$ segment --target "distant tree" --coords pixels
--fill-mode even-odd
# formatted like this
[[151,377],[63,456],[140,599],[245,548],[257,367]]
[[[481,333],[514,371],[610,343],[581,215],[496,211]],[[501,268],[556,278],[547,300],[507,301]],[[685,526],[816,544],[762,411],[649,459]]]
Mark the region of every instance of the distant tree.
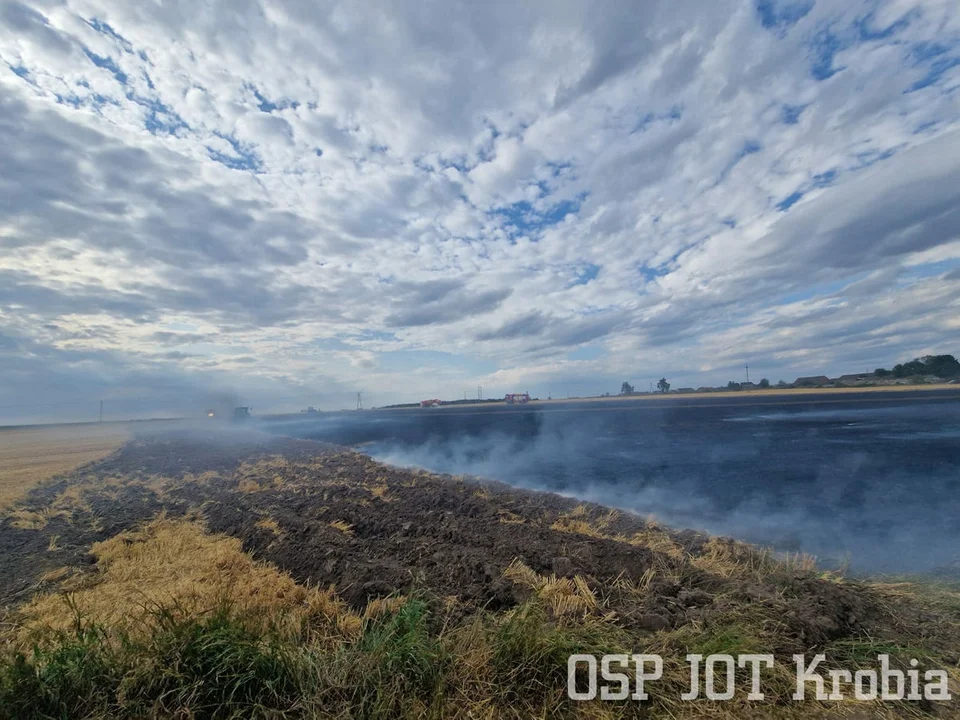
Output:
[[950,378],[960,376],[960,364],[954,356],[950,355],[938,355],[936,356],[928,356],[921,359],[929,369],[930,374],[943,378]]
[[892,374],[890,370],[883,368],[877,368],[873,371],[876,377],[887,377]]
[[909,362],[895,365],[893,369],[894,376],[898,378],[905,378],[924,373],[925,368],[922,362],[917,359]]
[[779,388],[783,388],[787,387],[787,383],[782,379],[778,381],[777,386]]
[[960,364],[953,355],[937,355],[917,358],[908,362],[895,365],[892,371],[893,375],[898,378],[905,378],[917,376],[930,375],[942,378],[951,378],[960,376]]
[[622,384],[620,392],[621,395],[629,395],[634,393],[634,387],[625,380]]
[[766,378],[762,378],[759,382],[759,387],[764,389],[770,387],[770,383],[768,379]]
[[732,380],[728,382],[727,387],[730,390],[740,390],[741,388],[741,384]]
[[659,391],[664,393],[668,392],[670,388],[670,384],[665,378],[661,378],[657,383],[657,387]]

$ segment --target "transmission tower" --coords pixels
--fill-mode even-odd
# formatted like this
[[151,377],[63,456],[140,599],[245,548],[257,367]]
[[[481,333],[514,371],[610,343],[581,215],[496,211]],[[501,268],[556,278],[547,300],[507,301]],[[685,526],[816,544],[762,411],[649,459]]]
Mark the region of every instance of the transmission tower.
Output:
[[362,402],[362,393],[358,391],[357,396],[357,401],[356,408],[357,410],[361,410],[363,409]]

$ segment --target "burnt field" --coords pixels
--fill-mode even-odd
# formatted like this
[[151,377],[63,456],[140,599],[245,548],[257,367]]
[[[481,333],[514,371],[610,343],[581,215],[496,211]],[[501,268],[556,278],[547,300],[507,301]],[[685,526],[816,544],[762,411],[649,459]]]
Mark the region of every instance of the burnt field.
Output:
[[521,406],[491,405],[464,410],[454,407],[298,417],[262,425],[278,434],[358,446],[372,457],[395,465],[494,478],[516,487],[554,492],[645,515],[651,514],[670,527],[688,527],[782,550],[816,555],[824,566],[848,566],[855,572],[896,574],[926,572],[960,577],[960,458],[960,392],[942,391],[839,393],[701,398],[674,396],[644,400],[622,399],[564,404],[559,402]]
[[[501,629],[538,607],[536,627],[524,633],[579,631],[588,626],[621,649],[647,648],[681,660],[687,652],[770,652],[788,658],[791,653],[830,650],[849,663],[867,661],[878,647],[905,664],[913,656],[932,667],[956,668],[960,603],[952,590],[845,578],[835,572],[820,572],[809,556],[780,556],[740,543],[689,531],[675,531],[638,516],[546,493],[518,490],[502,484],[390,467],[343,447],[244,431],[218,432],[205,429],[140,435],[106,458],[43,483],[0,514],[0,601],[8,627],[25,628],[23,607],[37,598],[95,590],[107,577],[98,549],[119,536],[126,545],[142,542],[129,533],[156,521],[183,522],[206,533],[236,539],[244,553],[281,571],[303,588],[331,588],[350,617],[365,618],[393,602],[418,597],[435,616],[429,630],[446,639],[452,629],[487,626]],[[565,708],[562,658],[539,656],[525,661],[546,666],[545,678],[515,712],[554,712]],[[496,673],[496,646],[485,655],[469,655],[473,674]],[[938,713],[935,703],[909,703],[882,711],[909,715]],[[491,685],[463,691],[478,708],[489,702],[511,704],[509,698],[487,698]],[[196,582],[216,584],[221,562]],[[441,709],[459,701],[453,694],[435,700]],[[138,603],[179,601],[179,597],[145,597]]]
[[[623,621],[653,630],[679,625],[707,614],[713,598],[729,581],[690,560],[715,557],[723,542],[692,531],[673,532],[635,516],[549,494],[518,490],[502,484],[393,468],[338,446],[255,434],[218,434],[208,431],[203,435],[171,433],[139,437],[106,459],[35,489],[0,522],[0,601],[7,605],[28,596],[45,576],[87,571],[97,559],[88,553],[91,545],[158,516],[201,518],[209,530],[241,539],[245,551],[286,571],[301,584],[334,585],[341,596],[358,608],[375,598],[419,588],[495,610],[514,605],[525,594],[501,576],[516,559],[537,573],[562,576],[587,575],[602,584],[619,578],[634,582],[654,574],[646,602],[617,608]],[[851,589],[798,574],[791,588],[796,607],[792,612],[799,636],[822,640],[858,629],[865,616],[863,599]],[[773,588],[739,587],[745,595],[760,599],[775,592]],[[730,542],[727,549],[733,554],[741,547]],[[800,556],[797,569],[811,560]]]
[[[516,490],[502,484],[393,468],[336,445],[256,435],[206,433],[198,437],[174,433],[138,438],[104,461],[90,465],[38,488],[4,517],[0,529],[0,598],[5,604],[24,596],[44,574],[61,568],[82,569],[96,559],[88,554],[90,546],[159,515],[201,517],[209,530],[242,539],[244,550],[289,572],[298,582],[335,586],[341,595],[359,607],[371,599],[416,587],[493,608],[515,604],[510,584],[500,578],[515,559],[536,571],[571,576],[583,572],[605,581],[621,576],[636,579],[659,565],[672,565],[671,553],[612,539],[653,532],[655,528],[637,517],[548,494]],[[690,531],[668,535],[686,552],[701,551],[708,538]],[[683,605],[657,607],[666,623]],[[707,579],[690,577],[690,590]],[[678,595],[684,588],[665,588]]]
[[[523,594],[501,576],[515,560],[539,573],[562,576],[589,575],[601,584],[620,578],[635,582],[658,570],[647,603],[618,608],[622,619],[654,630],[681,624],[700,615],[724,579],[689,565],[688,557],[704,556],[710,537],[691,531],[673,532],[635,516],[545,493],[518,490],[499,483],[392,468],[341,447],[305,441],[235,433],[220,435],[208,431],[200,436],[172,433],[138,438],[108,458],[32,491],[0,524],[0,601],[6,604],[27,596],[46,573],[82,572],[97,559],[88,553],[91,545],[158,516],[201,518],[209,530],[241,539],[245,551],[290,573],[300,583],[334,587],[353,606],[361,607],[372,599],[417,588],[495,610],[513,606]],[[825,636],[857,626],[861,603],[853,594],[814,580],[799,579],[795,586],[799,633]],[[748,589],[761,597],[763,588]]]

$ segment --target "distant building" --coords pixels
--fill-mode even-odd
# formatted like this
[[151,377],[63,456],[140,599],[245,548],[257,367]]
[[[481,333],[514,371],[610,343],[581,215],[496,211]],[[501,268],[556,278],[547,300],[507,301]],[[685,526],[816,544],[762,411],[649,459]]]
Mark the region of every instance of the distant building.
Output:
[[530,400],[529,393],[509,393],[505,395],[504,401],[508,404],[527,404]]
[[690,387],[682,387],[684,388],[679,388],[674,392],[681,393],[692,393],[697,391],[694,388]]
[[697,392],[712,392],[716,390],[716,388],[707,386],[702,386],[696,389]]
[[442,404],[440,399],[428,399],[420,401],[420,407],[438,407]]
[[749,390],[756,389],[759,387],[756,383],[750,382],[744,382],[739,384],[741,390]]
[[800,377],[792,384],[796,387],[819,387],[829,385],[832,381],[826,375],[822,375],[818,376]]
[[860,373],[858,374],[850,374],[842,375],[833,382],[845,386],[858,386],[872,384],[877,380],[875,373]]

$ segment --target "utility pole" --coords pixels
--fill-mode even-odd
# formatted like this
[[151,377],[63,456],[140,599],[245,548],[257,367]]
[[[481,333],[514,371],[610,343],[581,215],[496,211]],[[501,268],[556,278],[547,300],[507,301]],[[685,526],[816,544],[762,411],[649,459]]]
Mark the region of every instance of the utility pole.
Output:
[[361,410],[363,409],[362,404],[362,396],[361,392],[357,392],[357,403],[356,408],[357,410]]
[[745,365],[746,375],[746,382],[748,383],[750,382],[749,377],[749,364]]
[[99,414],[99,422],[103,423],[103,400],[100,401]]

